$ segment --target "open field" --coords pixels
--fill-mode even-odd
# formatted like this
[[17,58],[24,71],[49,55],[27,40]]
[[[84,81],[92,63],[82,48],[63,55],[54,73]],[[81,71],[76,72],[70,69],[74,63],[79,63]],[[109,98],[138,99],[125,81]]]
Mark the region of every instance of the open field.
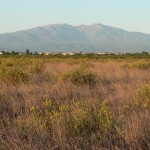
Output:
[[80,149],[87,150],[109,149],[116,150],[122,149],[129,150],[146,150],[150,149],[150,75],[150,58],[140,59],[97,59],[83,58],[79,59],[71,58],[35,58],[25,56],[21,56],[17,58],[13,57],[1,57],[0,60],[0,150],[38,150],[62,150]]

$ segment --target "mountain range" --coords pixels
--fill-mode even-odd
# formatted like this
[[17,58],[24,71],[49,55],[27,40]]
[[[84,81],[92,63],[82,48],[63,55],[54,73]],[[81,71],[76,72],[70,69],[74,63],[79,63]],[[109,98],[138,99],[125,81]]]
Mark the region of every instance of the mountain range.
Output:
[[147,34],[139,32],[129,32],[125,30],[118,28],[100,24],[84,25],[74,26],[67,24],[54,24],[50,25],[37,27],[31,29],[19,31],[11,33],[0,34],[0,48],[1,50],[18,51],[25,51],[25,49],[28,49],[32,51],[43,52],[55,52],[70,51],[81,52],[79,51],[94,52],[106,51],[113,52],[136,52],[145,51],[150,52],[150,34]]

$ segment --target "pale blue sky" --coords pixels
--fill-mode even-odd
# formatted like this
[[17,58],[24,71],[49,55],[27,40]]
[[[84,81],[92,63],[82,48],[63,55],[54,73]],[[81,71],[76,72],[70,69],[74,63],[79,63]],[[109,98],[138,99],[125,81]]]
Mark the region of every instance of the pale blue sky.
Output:
[[138,31],[148,33],[150,33],[150,0],[0,0],[0,33],[11,32],[23,29],[31,28],[37,26],[41,26],[51,24],[62,23],[66,23],[74,25],[87,24],[100,23],[121,28],[125,29],[129,31]]

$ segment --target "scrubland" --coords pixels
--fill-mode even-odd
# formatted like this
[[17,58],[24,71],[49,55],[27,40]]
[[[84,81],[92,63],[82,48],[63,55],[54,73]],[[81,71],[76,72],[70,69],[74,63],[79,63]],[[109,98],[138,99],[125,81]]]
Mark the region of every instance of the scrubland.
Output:
[[12,58],[0,58],[0,150],[72,150],[89,150],[108,149],[117,150],[121,149],[130,150],[146,150],[150,149],[150,59],[130,59],[124,60],[102,59],[59,59],[37,58],[26,57]]

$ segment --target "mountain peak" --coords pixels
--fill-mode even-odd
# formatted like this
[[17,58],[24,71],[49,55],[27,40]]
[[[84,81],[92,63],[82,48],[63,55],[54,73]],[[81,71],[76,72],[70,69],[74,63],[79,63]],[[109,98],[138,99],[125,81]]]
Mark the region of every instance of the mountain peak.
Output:
[[117,28],[101,24],[102,23],[96,23],[89,25],[85,25],[73,26],[66,23],[62,23],[64,24],[55,24],[43,26],[36,27],[31,29],[7,34],[1,34],[0,37],[0,49],[9,50],[20,50],[27,49],[27,48],[34,51],[65,51],[119,51],[134,52],[146,50],[146,51],[150,51],[150,35],[138,32],[139,33],[128,32],[124,30]]

